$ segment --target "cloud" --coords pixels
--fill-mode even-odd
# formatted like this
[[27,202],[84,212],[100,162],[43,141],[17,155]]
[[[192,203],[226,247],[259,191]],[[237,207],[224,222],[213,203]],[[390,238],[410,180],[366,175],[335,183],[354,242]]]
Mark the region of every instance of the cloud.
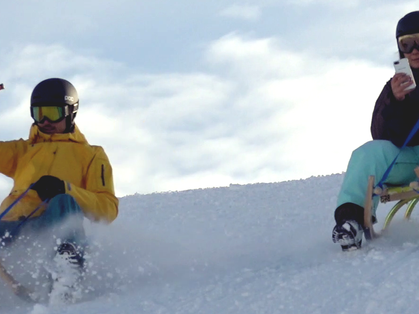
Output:
[[[124,66],[95,57],[80,55],[59,45],[43,46],[31,45],[15,52],[4,77],[10,87],[10,92],[2,95],[9,97],[10,104],[16,101],[21,104],[0,117],[18,128],[8,136],[10,140],[19,133],[26,137],[31,122],[28,109],[30,92],[35,84],[48,77],[63,77],[71,81],[77,88],[81,99],[77,123],[90,142],[104,147],[113,165],[117,192],[121,196],[138,192],[152,192],[157,190],[172,189],[177,186],[181,189],[187,187],[181,183],[176,185],[171,181],[170,186],[165,184],[165,178],[180,178],[182,174],[199,172],[198,167],[211,168],[216,159],[212,156],[201,155],[199,160],[194,150],[200,150],[207,138],[217,137],[217,132],[223,133],[225,117],[223,107],[230,92],[235,86],[212,75],[197,73],[182,74],[176,73],[157,75],[132,73]],[[27,95],[13,93],[19,87]],[[36,79],[31,78],[36,74]]]
[[49,77],[62,77],[71,81],[78,89],[81,101],[77,123],[90,143],[104,147],[113,165],[116,191],[118,196],[136,193],[150,193],[156,191],[178,190],[243,183],[280,181],[343,171],[351,151],[369,138],[368,129],[373,104],[384,83],[382,78],[389,74],[387,68],[381,68],[361,60],[328,59],[318,55],[289,49],[284,40],[276,37],[254,37],[239,33],[231,33],[210,42],[202,52],[203,67],[200,71],[186,72],[166,72],[155,74],[130,69],[128,65],[87,53],[76,52],[62,45],[29,45],[15,48],[0,67],[7,89],[0,95],[5,102],[14,105],[0,116],[0,131],[3,140],[27,136],[31,121],[28,108],[30,92],[39,81]]
[[[169,187],[164,181],[173,178],[180,181],[183,174],[198,172],[211,164],[211,156],[200,156],[201,148],[207,137],[216,136],[216,130],[224,127],[220,123],[222,115],[222,107],[230,89],[235,87],[217,81],[213,76],[196,73],[191,74],[137,75],[123,78],[112,84],[104,84],[99,81],[90,83],[89,90],[95,90],[94,94],[86,90],[89,95],[89,106],[78,118],[78,122],[85,132],[92,134],[97,142],[106,144],[105,148],[112,157],[116,175],[121,176],[117,185],[122,190],[133,192],[146,190],[150,192],[157,190],[172,189],[177,185],[171,182]],[[91,117],[95,117],[95,123],[89,123]]]
[[294,1],[290,0],[285,2],[290,5],[299,6],[308,6],[312,5],[315,6],[324,5],[332,7],[346,8],[355,7],[359,6],[362,2],[363,1],[357,0],[349,0],[342,3],[337,4],[336,1],[330,0],[304,0]]
[[221,72],[219,76],[226,76],[241,83],[250,110],[271,110],[265,120],[256,116],[256,121],[265,122],[255,131],[269,139],[264,151],[269,152],[269,157],[262,161],[271,169],[271,176],[286,177],[288,172],[304,177],[310,174],[331,173],[345,170],[347,161],[352,150],[370,139],[369,126],[373,107],[376,99],[387,78],[391,77],[392,69],[378,66],[363,60],[345,60],[325,58],[318,55],[287,50],[284,43],[274,38],[251,38],[233,33],[213,42],[208,51],[207,59]]
[[220,17],[221,16],[246,20],[255,21],[259,19],[261,15],[261,11],[260,7],[253,5],[240,5],[234,4],[225,8],[219,12]]

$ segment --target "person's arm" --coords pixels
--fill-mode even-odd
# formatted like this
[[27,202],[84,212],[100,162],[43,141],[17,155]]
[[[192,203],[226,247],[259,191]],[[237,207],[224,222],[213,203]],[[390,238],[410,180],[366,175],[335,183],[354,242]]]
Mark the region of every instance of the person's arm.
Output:
[[377,100],[375,106],[373,113],[371,127],[371,133],[374,140],[381,139],[390,141],[394,144],[399,147],[403,145],[413,126],[416,121],[416,115],[414,111],[415,109],[411,102],[411,98],[405,97],[401,100],[397,100],[394,95],[392,88],[392,79],[387,82]]
[[65,185],[66,193],[74,197],[82,209],[86,217],[95,221],[104,221],[110,223],[118,216],[118,206],[119,202],[115,194],[113,180],[112,169],[108,159],[102,147],[96,147],[97,152],[94,157],[88,169],[85,179],[85,189],[66,182]]
[[8,141],[0,141],[0,173],[1,173],[13,179],[17,168],[18,160],[22,154],[23,155],[27,150],[28,148],[28,141],[21,139],[20,140]]
[[377,100],[374,109],[372,117],[371,130],[372,138],[376,140],[377,139],[387,139],[388,141],[388,136],[386,131],[386,121],[384,118],[383,112],[384,112],[386,107],[390,106],[392,99],[392,93],[390,84],[389,80],[384,87]]

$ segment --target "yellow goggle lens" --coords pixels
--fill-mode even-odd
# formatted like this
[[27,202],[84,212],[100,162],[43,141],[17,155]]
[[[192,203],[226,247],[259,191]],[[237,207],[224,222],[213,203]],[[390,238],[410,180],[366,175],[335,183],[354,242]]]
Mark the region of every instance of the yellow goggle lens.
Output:
[[52,122],[57,122],[63,119],[65,116],[64,108],[63,107],[53,106],[41,106],[39,107],[31,107],[32,116],[33,118],[36,122],[40,122],[45,119],[46,119]]

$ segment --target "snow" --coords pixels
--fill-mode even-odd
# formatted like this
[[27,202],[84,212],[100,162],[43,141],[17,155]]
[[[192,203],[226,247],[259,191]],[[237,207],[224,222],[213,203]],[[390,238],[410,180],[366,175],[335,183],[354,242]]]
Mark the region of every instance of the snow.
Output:
[[[119,218],[109,226],[87,224],[86,227],[97,251],[90,257],[89,298],[79,304],[59,306],[30,305],[14,297],[8,288],[0,284],[0,313],[21,314],[111,314],[152,313],[169,314],[200,313],[204,314],[305,313],[415,313],[419,305],[419,234],[418,209],[409,222],[403,221],[401,213],[397,215],[385,234],[373,242],[364,242],[363,249],[352,252],[342,252],[339,246],[331,242],[331,232],[334,225],[333,213],[343,174],[336,174],[300,180],[276,183],[266,183],[143,195],[138,194],[121,198]],[[391,204],[386,204],[379,207],[379,223],[374,227],[379,230]]]

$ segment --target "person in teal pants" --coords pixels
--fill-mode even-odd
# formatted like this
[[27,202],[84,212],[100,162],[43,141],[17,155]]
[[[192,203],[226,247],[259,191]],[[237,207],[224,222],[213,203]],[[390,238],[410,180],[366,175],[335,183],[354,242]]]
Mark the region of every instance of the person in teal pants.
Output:
[[[363,237],[364,215],[364,205],[368,183],[368,177],[372,175],[379,180],[390,166],[394,159],[398,156],[396,161],[384,183],[390,185],[400,185],[407,184],[416,179],[414,168],[419,165],[419,133],[414,134],[409,141],[405,143],[419,118],[419,88],[414,88],[414,80],[419,83],[419,10],[407,14],[398,21],[396,29],[396,37],[400,58],[407,58],[411,67],[414,78],[402,73],[396,73],[385,85],[375,104],[371,125],[372,141],[366,143],[358,148],[352,153],[337,201],[337,207],[334,214],[336,223],[332,233],[333,242],[340,244],[344,251],[357,249],[361,247]],[[373,201],[373,221],[376,221],[376,211],[379,199],[374,196]]]

